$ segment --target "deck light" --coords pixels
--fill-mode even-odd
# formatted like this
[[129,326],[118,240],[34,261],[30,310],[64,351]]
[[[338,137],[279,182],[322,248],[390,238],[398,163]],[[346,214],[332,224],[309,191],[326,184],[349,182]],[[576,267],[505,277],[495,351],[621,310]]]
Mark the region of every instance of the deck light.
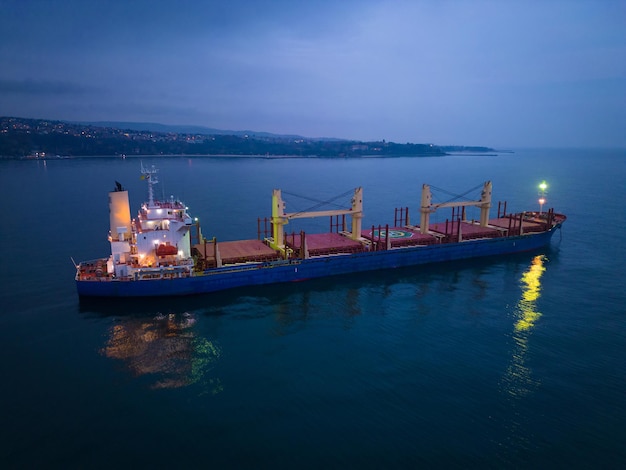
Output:
[[539,201],[540,207],[540,214],[542,214],[542,210],[544,203],[545,205],[546,199],[542,197],[540,197],[538,203]]
[[542,214],[543,206],[546,202],[546,197],[545,199],[546,191],[548,186],[546,182],[542,181],[539,185],[539,195],[540,197],[538,203],[539,201],[540,207],[540,214]]

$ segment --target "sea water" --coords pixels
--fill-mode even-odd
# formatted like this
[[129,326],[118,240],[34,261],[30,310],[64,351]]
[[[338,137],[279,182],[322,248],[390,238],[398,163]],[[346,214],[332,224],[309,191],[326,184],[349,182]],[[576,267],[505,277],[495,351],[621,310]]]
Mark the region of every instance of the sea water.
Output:
[[[182,199],[201,223],[204,236],[224,240],[257,237],[257,218],[270,216],[271,189],[283,188],[288,212],[306,210],[329,201],[328,208],[348,205],[352,187],[364,187],[364,226],[393,223],[394,207],[409,207],[412,220],[417,223],[422,182],[434,186],[439,203],[491,179],[495,201],[508,200],[508,211],[538,209],[538,183],[548,182],[546,207],[568,215],[568,220],[547,249],[532,253],[246,289],[188,298],[80,302],[75,291],[73,262],[108,255],[108,194],[118,180],[129,190],[133,214],[147,195],[138,158],[88,158],[28,161],[0,160],[2,207],[0,258],[0,323],[2,422],[0,434],[0,460],[4,468],[204,467],[231,468],[313,468],[466,467],[495,468],[616,467],[626,465],[626,414],[626,299],[624,280],[626,214],[626,152],[622,150],[523,150],[491,156],[461,155],[427,158],[219,158],[143,157],[142,163],[160,168],[157,197]],[[286,230],[328,230],[328,219],[292,221]]]

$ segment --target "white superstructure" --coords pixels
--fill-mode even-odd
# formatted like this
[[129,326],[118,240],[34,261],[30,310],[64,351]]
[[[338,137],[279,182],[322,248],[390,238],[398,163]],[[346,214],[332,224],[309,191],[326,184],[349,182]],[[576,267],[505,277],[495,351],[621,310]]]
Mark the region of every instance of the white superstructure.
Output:
[[116,278],[178,277],[190,275],[194,264],[191,251],[191,230],[197,230],[196,234],[199,238],[199,229],[187,212],[187,208],[182,202],[171,197],[168,201],[159,201],[154,199],[154,184],[158,183],[157,170],[154,166],[147,168],[141,166],[142,177],[148,184],[148,201],[143,203],[136,219],[131,220],[128,193],[117,181],[115,190],[109,193],[110,225],[109,240],[111,244],[111,255],[107,262],[107,274]]

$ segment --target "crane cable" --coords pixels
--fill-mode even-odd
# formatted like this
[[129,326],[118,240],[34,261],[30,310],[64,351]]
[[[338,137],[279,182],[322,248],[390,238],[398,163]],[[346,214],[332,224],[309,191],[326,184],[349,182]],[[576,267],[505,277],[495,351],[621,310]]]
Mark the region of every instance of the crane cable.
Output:
[[292,216],[301,214],[305,212],[313,212],[317,209],[326,205],[330,206],[330,205],[344,209],[346,208],[341,205],[334,203],[335,200],[345,197],[350,194],[354,193],[354,188],[330,199],[325,201],[320,200],[311,198],[286,191],[282,191],[283,194],[289,195],[294,197],[298,197],[302,199],[316,203],[316,204],[307,209],[299,211],[295,213],[291,214]]

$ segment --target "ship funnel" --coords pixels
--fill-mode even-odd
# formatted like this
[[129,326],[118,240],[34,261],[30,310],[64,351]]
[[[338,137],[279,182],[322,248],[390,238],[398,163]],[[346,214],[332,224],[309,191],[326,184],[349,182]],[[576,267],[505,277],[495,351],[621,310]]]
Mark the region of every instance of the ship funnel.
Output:
[[128,191],[122,189],[121,185],[116,182],[116,189],[109,193],[110,228],[110,231],[113,241],[120,241],[129,240],[131,233],[131,224],[130,209]]

